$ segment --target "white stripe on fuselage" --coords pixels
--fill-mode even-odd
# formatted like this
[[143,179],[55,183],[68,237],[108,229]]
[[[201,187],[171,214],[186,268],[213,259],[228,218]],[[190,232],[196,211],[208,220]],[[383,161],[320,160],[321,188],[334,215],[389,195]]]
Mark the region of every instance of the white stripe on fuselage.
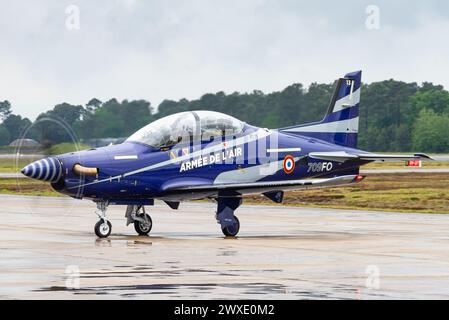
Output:
[[184,155],[177,158],[164,161],[119,175],[101,180],[95,181],[81,185],[75,186],[68,189],[73,189],[108,181],[110,181],[124,177],[130,176],[136,174],[143,172],[152,170],[172,164],[181,162],[198,156],[202,156],[207,155],[211,153],[223,150],[231,149],[242,144],[253,142],[266,137],[270,135],[271,131],[264,129],[258,129],[257,131],[236,139],[234,140],[226,141],[226,148],[222,143],[200,150],[194,152],[190,154]]
[[291,152],[300,152],[302,149],[298,147],[299,148],[281,148],[271,149],[267,149],[267,152],[270,153],[274,153]]
[[138,156],[136,155],[123,155],[121,156],[114,156],[114,160],[134,160],[138,159]]

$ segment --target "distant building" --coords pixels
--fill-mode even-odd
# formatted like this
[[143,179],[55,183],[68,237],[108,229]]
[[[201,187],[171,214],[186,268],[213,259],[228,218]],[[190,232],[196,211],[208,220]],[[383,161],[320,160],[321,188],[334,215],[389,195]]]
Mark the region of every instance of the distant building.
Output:
[[9,146],[16,147],[38,147],[41,145],[36,140],[32,139],[16,139],[9,144]]

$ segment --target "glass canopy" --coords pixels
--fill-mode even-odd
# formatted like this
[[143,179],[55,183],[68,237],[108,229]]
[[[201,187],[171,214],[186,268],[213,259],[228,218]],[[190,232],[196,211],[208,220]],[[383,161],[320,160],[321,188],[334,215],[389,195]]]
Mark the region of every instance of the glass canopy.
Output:
[[151,123],[139,130],[128,138],[127,141],[131,141],[143,143],[158,148],[173,145],[179,143],[184,143],[196,140],[210,141],[216,138],[228,135],[235,135],[241,133],[243,129],[244,123],[235,118],[218,112],[208,111],[190,111],[175,114],[159,119]]

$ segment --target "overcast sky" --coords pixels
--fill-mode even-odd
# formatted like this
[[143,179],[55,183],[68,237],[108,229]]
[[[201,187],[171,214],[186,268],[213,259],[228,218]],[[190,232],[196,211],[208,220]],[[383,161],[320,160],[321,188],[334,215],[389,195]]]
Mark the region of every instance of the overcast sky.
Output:
[[[278,0],[226,1],[109,0],[105,1],[0,1],[0,100],[10,100],[14,112],[32,118],[62,102],[84,104],[94,96],[104,101],[113,97],[124,99],[147,99],[156,107],[163,99],[198,98],[205,93],[223,90],[227,93],[250,91],[258,89],[268,92],[282,89],[292,83],[330,82],[350,71],[362,69],[365,83],[392,78],[407,81],[431,81],[449,87],[449,1],[376,1],[282,1]],[[379,7],[379,28],[376,28],[376,13],[368,5]],[[69,5],[75,5],[79,10],[79,29],[77,29],[76,11]]]

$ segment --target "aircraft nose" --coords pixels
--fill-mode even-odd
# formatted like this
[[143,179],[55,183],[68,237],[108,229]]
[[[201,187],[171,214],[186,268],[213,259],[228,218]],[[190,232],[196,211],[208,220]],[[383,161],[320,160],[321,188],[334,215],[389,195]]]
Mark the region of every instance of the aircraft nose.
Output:
[[58,159],[52,157],[48,157],[50,158],[45,158],[34,162],[24,167],[21,171],[22,174],[28,177],[39,180],[51,182],[55,182],[61,177],[62,173],[62,168],[61,164]]

